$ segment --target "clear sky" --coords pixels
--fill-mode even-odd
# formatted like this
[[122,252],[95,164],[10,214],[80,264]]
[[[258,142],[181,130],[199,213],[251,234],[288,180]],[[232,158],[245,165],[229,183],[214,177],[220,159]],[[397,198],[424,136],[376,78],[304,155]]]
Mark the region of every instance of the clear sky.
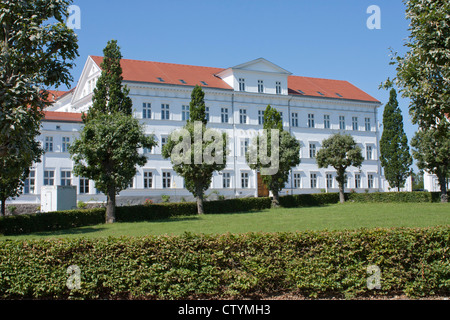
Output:
[[[395,77],[395,68],[389,65],[391,48],[401,54],[405,52],[404,44],[408,36],[408,22],[405,17],[405,6],[401,0],[210,0],[166,0],[162,1],[144,0],[74,0],[73,4],[81,8],[81,28],[74,31],[78,34],[80,56],[76,61],[77,65],[73,72],[75,86],[88,55],[103,55],[102,51],[108,40],[117,39],[124,58],[225,68],[262,57],[297,75],[302,76],[346,80],[381,101],[383,105],[379,108],[379,119],[381,123],[384,104],[388,101],[389,95],[387,91],[378,89],[380,83],[390,77]],[[409,101],[399,97],[400,106],[403,112],[405,130],[410,141],[417,127],[412,125],[408,111]],[[369,29],[365,23],[373,13],[367,13],[367,8],[372,5],[380,7],[381,29]]]

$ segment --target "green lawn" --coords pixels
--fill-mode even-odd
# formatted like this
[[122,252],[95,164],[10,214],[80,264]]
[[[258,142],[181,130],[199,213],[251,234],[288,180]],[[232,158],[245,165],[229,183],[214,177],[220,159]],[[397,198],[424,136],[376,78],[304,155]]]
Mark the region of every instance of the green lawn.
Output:
[[300,208],[280,208],[247,213],[225,214],[208,214],[201,216],[189,216],[150,222],[122,223],[116,223],[112,225],[102,225],[90,226],[55,232],[42,232],[28,235],[0,237],[0,239],[31,239],[55,237],[64,238],[82,237],[135,236],[170,234],[181,234],[185,232],[200,233],[213,233],[278,232],[293,232],[307,230],[336,230],[383,227],[423,227],[441,225],[450,225],[450,204],[432,203],[345,203],[318,207]]

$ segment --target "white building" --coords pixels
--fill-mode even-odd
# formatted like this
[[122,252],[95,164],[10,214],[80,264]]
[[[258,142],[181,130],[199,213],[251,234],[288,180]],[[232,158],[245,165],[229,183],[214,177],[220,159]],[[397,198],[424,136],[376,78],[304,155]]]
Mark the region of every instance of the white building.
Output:
[[[246,165],[244,154],[251,140],[262,127],[262,113],[269,104],[282,113],[285,130],[289,130],[301,143],[301,164],[292,170],[289,181],[281,194],[337,192],[338,188],[334,168],[319,169],[314,158],[324,139],[337,132],[350,133],[362,149],[366,159],[361,168],[349,168],[346,191],[380,191],[385,187],[380,172],[379,149],[379,127],[376,110],[382,103],[346,81],[302,77],[293,75],[286,70],[260,57],[255,60],[226,69],[122,59],[124,84],[129,88],[134,110],[134,116],[142,121],[148,134],[154,134],[160,145],[152,150],[142,150],[148,157],[148,163],[139,169],[130,188],[121,192],[117,201],[136,203],[148,198],[157,200],[163,195],[169,195],[173,199],[183,196],[187,200],[192,196],[183,187],[183,179],[172,170],[170,161],[162,158],[161,148],[170,133],[184,125],[189,109],[190,96],[194,86],[198,84],[203,87],[209,120],[208,126],[228,133],[230,154],[227,160],[227,168],[214,176],[211,187],[207,194],[215,191],[227,197],[242,197],[263,195],[262,189],[258,187],[258,174]],[[43,185],[64,185],[69,184],[77,186],[79,201],[105,201],[105,196],[97,192],[93,181],[72,175],[73,164],[66,146],[76,139],[82,125],[81,112],[88,110],[92,103],[92,94],[101,70],[102,57],[89,56],[76,88],[57,97],[55,103],[47,110],[40,139],[46,151],[40,163],[34,164],[23,195],[16,199],[15,203],[40,203],[40,190]]]

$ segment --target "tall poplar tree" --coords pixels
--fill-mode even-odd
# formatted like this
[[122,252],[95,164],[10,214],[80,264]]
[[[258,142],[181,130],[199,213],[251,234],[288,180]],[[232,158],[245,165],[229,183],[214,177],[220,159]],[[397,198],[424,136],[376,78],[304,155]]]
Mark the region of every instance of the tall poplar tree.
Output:
[[380,156],[381,164],[384,169],[384,175],[390,186],[400,191],[400,188],[404,186],[406,180],[411,173],[410,168],[412,164],[412,159],[408,144],[408,140],[403,128],[403,118],[398,104],[396,91],[393,87],[390,91],[390,97],[388,102],[385,106],[383,116],[383,131],[380,143]]
[[122,56],[116,40],[110,40],[104,50],[104,58],[101,65],[102,73],[98,80],[93,97],[93,105],[83,117],[84,126],[78,139],[72,144],[69,150],[74,161],[74,174],[94,180],[96,188],[105,194],[107,198],[106,213],[106,223],[115,223],[116,194],[127,188],[137,172],[136,166],[142,166],[147,162],[147,158],[138,152],[139,148],[153,148],[156,144],[154,137],[145,135],[143,127],[138,120],[132,117],[132,101],[128,96],[129,90],[122,86],[122,70],[120,63]]

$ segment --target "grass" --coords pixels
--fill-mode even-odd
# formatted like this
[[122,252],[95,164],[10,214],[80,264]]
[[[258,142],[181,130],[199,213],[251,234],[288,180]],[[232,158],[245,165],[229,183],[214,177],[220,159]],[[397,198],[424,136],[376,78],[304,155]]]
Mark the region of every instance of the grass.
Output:
[[450,225],[450,204],[432,203],[346,203],[318,207],[298,208],[279,208],[246,213],[224,214],[215,214],[199,216],[188,216],[156,221],[129,223],[117,223],[110,225],[103,224],[53,232],[43,232],[26,235],[0,237],[0,240],[10,239],[21,240],[28,239],[88,237],[86,238],[105,237],[160,235],[164,234],[175,235],[183,234],[184,232],[221,234],[225,233],[266,232],[294,232],[308,230],[338,230],[368,228],[417,227],[426,227],[442,225]]

